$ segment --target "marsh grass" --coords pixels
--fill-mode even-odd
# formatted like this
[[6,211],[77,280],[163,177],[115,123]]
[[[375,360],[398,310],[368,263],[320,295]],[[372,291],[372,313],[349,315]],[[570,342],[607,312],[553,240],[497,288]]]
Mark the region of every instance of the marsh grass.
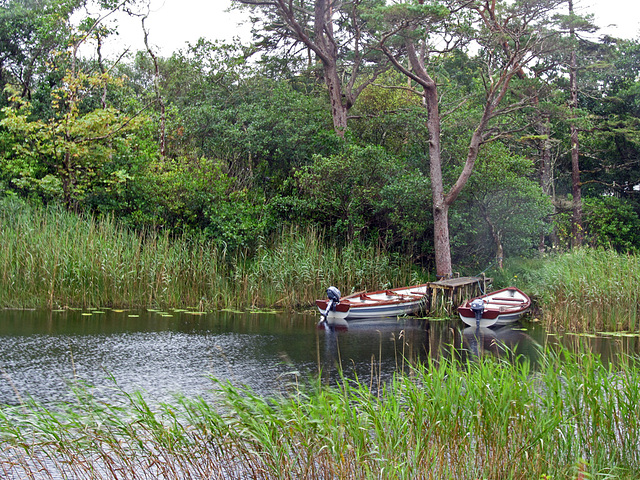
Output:
[[205,239],[184,236],[176,238],[156,231],[135,232],[118,225],[113,218],[97,219],[75,215],[55,207],[39,209],[13,199],[0,201],[0,227],[3,231],[0,246],[0,307],[22,308],[95,307],[188,307],[201,309],[266,307],[293,308],[307,307],[331,285],[337,285],[341,290],[375,288],[402,285],[417,279],[410,264],[377,248],[355,244],[343,249],[328,245],[320,233],[311,229],[304,230],[292,229],[282,231],[276,238],[261,240],[257,251],[230,251]]
[[547,327],[556,330],[597,332],[598,331],[624,331],[637,332],[640,326],[640,257],[636,255],[617,253],[611,250],[586,248],[565,253],[543,262],[538,262],[534,267],[523,271],[520,278],[525,284],[524,288],[534,296],[542,308],[543,318]]
[[422,366],[378,388],[345,379],[331,387],[314,380],[302,387],[294,384],[280,395],[266,398],[228,384],[217,384],[215,401],[181,398],[172,403],[152,406],[140,395],[123,393],[118,406],[96,400],[87,390],[80,390],[74,403],[52,408],[34,404],[0,408],[0,436],[2,440],[0,471],[8,478],[140,479],[211,478],[292,479],[442,479],[637,478],[640,473],[640,424],[640,366],[635,358],[621,357],[614,367],[606,367],[595,356],[562,352],[544,354],[544,361],[534,369],[526,362],[509,363],[486,358],[470,365],[447,360]]

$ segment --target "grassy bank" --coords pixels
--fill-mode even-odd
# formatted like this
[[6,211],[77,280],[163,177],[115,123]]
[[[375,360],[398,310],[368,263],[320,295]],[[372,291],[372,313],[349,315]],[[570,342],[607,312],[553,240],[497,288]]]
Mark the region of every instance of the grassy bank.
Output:
[[285,396],[267,399],[227,385],[218,386],[216,401],[183,399],[154,408],[138,395],[123,395],[119,407],[97,401],[82,390],[75,403],[56,408],[33,404],[0,408],[0,435],[2,439],[0,470],[8,478],[140,479],[209,478],[295,479],[339,478],[344,479],[518,479],[637,478],[640,473],[640,424],[640,366],[636,360],[621,358],[615,371],[605,367],[593,356],[547,353],[542,365],[533,370],[525,363],[513,364],[490,360],[465,365],[445,362],[423,366],[383,387],[347,382],[335,388],[314,383],[302,389],[292,386]]
[[175,238],[153,231],[137,233],[119,226],[111,219],[96,220],[71,214],[59,208],[36,209],[16,200],[0,201],[0,227],[3,231],[0,246],[0,308],[44,308],[102,306],[131,308],[136,307],[190,307],[203,309],[260,307],[297,308],[308,306],[332,284],[345,291],[351,288],[361,289],[410,284],[414,279],[412,266],[376,248],[354,244],[344,249],[327,246],[320,234],[313,230],[286,230],[276,239],[263,242],[256,252],[241,251],[231,252],[204,239]]
[[583,248],[545,259],[524,261],[511,266],[497,279],[503,283],[515,283],[534,297],[541,311],[543,321],[548,328],[555,330],[596,332],[601,331],[626,331],[637,332],[640,327],[640,257],[636,255],[619,254],[611,250]]

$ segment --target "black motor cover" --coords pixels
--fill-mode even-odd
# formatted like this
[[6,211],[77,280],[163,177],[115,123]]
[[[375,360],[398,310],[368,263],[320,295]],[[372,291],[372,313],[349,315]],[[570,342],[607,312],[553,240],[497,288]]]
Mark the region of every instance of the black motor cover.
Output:
[[327,290],[327,296],[329,300],[333,301],[334,306],[336,304],[340,301],[341,293],[338,288],[334,287],[335,286],[330,286]]

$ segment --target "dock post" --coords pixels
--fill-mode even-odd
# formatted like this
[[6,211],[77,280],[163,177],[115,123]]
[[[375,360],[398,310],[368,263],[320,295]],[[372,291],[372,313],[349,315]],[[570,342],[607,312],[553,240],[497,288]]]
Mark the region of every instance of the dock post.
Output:
[[461,277],[438,281],[429,283],[430,300],[429,303],[430,306],[429,315],[445,315],[449,316],[456,315],[456,310],[458,306],[468,299],[482,295],[486,290],[487,283],[491,283],[491,279],[484,277]]

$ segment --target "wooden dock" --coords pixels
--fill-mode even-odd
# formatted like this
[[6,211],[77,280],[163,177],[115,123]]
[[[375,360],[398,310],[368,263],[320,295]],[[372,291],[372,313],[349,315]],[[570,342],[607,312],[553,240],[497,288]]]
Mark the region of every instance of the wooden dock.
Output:
[[486,286],[491,283],[491,279],[484,277],[458,277],[429,283],[429,315],[455,315],[457,307],[467,299],[479,296],[486,292]]

